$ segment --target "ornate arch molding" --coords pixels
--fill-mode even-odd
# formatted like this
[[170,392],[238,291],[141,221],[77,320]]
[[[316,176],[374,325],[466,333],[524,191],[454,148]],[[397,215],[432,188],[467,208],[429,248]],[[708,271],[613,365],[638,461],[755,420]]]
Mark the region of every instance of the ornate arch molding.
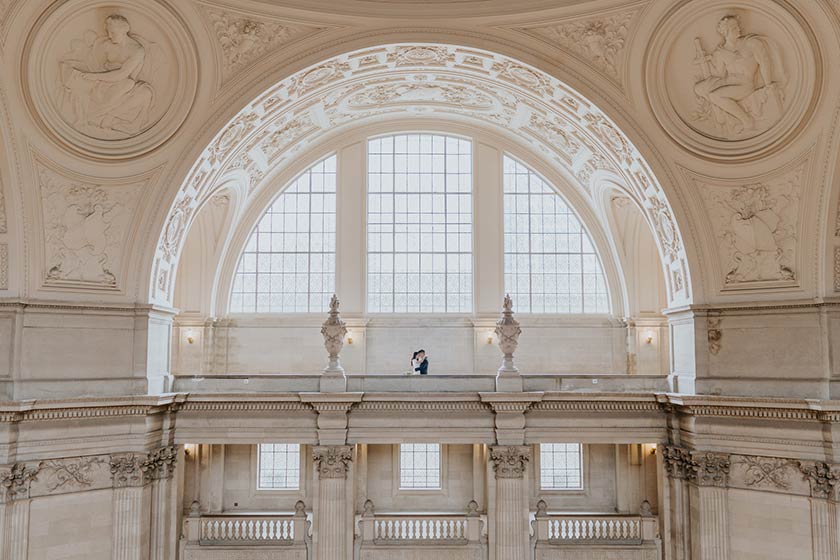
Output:
[[402,132],[406,130],[425,131],[469,137],[480,143],[485,143],[521,161],[548,182],[576,213],[587,230],[601,258],[611,298],[613,313],[618,316],[625,314],[627,308],[626,293],[618,257],[614,251],[609,232],[574,176],[564,173],[535,155],[528,147],[517,144],[515,138],[507,138],[483,123],[455,123],[450,120],[412,119],[399,118],[383,121],[358,123],[338,136],[314,143],[288,166],[270,171],[252,191],[250,198],[230,231],[231,236],[220,262],[213,290],[214,300],[209,303],[212,315],[221,315],[227,311],[227,301],[241,254],[254,228],[269,207],[301,173],[305,172],[312,164],[353,144],[364,142],[371,136]]
[[221,175],[236,167],[245,170],[256,185],[270,168],[285,164],[322,135],[356,124],[359,120],[383,118],[390,114],[475,120],[509,131],[555,166],[574,176],[590,198],[593,178],[598,170],[612,171],[619,177],[622,189],[639,202],[648,221],[652,226],[665,271],[669,305],[691,303],[693,290],[685,246],[670,203],[646,161],[624,133],[603,112],[577,92],[546,73],[502,55],[476,49],[436,44],[402,44],[363,49],[337,56],[287,77],[244,108],[218,133],[193,166],[170,208],[155,251],[149,297],[154,303],[171,304],[177,264],[186,231],[199,205],[213,193]]

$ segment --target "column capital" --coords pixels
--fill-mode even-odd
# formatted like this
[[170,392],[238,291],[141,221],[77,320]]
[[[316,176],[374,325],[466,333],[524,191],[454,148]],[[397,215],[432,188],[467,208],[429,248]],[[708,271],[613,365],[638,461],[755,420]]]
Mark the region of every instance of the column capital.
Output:
[[29,498],[30,494],[31,483],[37,476],[41,467],[40,463],[32,465],[24,463],[16,463],[6,467],[0,468],[0,503],[8,503]]
[[837,496],[837,486],[840,481],[840,466],[817,461],[799,461],[798,466],[803,476],[809,483],[811,497],[816,498],[835,500]]
[[689,480],[700,486],[710,486],[725,487],[728,485],[731,463],[730,454],[711,452],[691,452],[691,465],[688,474]]
[[148,479],[154,480],[172,478],[177,462],[177,451],[175,446],[171,445],[158,448],[150,452],[141,467]]
[[110,455],[110,469],[114,488],[137,487],[143,486],[146,482],[146,477],[143,468],[146,459],[142,456],[134,453],[122,453]]
[[497,479],[510,478],[519,479],[523,478],[526,466],[531,456],[531,450],[530,446],[494,446],[490,448],[490,459],[493,463],[493,468]]
[[726,453],[699,451],[693,451],[677,445],[662,445],[662,450],[666,472],[670,478],[690,481],[698,486],[711,486],[724,487],[728,486],[731,463],[730,455]]
[[315,446],[313,449],[313,456],[320,479],[331,478],[346,478],[352,459],[352,446]]

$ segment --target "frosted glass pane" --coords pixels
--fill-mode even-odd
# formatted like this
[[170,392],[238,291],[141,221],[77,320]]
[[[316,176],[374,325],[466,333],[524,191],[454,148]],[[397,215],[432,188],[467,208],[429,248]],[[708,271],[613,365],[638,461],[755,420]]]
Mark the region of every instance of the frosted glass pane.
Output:
[[370,139],[368,146],[368,234],[368,311],[373,312],[415,313],[420,312],[470,312],[472,308],[472,285],[462,280],[464,274],[472,272],[472,158],[471,143],[447,136],[428,134],[402,134],[384,138]]
[[582,489],[582,444],[540,444],[540,485],[542,490],[577,490]]
[[503,163],[504,181],[504,251],[505,291],[512,296],[516,311],[528,313],[609,313],[609,300],[602,268],[596,251],[577,215],[541,177],[514,159],[504,155]]
[[298,490],[300,486],[300,444],[258,444],[258,470],[257,477],[259,490]]
[[441,488],[441,448],[440,444],[400,444],[400,489],[431,490]]
[[234,280],[230,301],[230,312],[325,312],[329,297],[335,290],[335,239],[336,155],[317,163],[292,182],[268,208],[258,223],[245,246]]

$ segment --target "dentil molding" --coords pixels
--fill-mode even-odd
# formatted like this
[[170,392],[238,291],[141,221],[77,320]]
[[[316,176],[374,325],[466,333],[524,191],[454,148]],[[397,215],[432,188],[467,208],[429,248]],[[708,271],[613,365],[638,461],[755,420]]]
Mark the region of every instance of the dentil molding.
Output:
[[193,103],[197,85],[197,58],[194,44],[178,14],[157,0],[71,0],[57,5],[43,14],[35,25],[24,49],[22,79],[26,101],[37,120],[59,146],[94,159],[117,159],[134,157],[154,149],[171,137],[184,121]]

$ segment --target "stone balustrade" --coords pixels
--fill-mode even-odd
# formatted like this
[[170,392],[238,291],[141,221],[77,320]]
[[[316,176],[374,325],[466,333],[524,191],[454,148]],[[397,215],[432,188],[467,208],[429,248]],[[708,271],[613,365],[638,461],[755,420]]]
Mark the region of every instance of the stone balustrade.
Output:
[[205,514],[198,516],[192,516],[184,519],[183,536],[181,543],[181,558],[188,560],[215,560],[223,558],[240,558],[247,549],[262,550],[260,558],[267,554],[272,558],[287,560],[303,560],[307,557],[308,539],[307,516],[291,514],[237,514],[231,515]]
[[368,555],[364,558],[386,559],[414,557],[415,552],[424,552],[440,559],[457,558],[481,559],[485,547],[486,516],[418,514],[377,514],[358,517],[358,535],[360,548]]
[[611,549],[614,558],[641,559],[659,559],[658,519],[654,516],[594,515],[560,514],[540,514],[534,519],[534,532],[537,550],[541,552],[541,558],[553,558],[555,554],[565,558],[559,551],[563,550],[574,549],[577,557],[584,559],[605,557],[597,554]]

